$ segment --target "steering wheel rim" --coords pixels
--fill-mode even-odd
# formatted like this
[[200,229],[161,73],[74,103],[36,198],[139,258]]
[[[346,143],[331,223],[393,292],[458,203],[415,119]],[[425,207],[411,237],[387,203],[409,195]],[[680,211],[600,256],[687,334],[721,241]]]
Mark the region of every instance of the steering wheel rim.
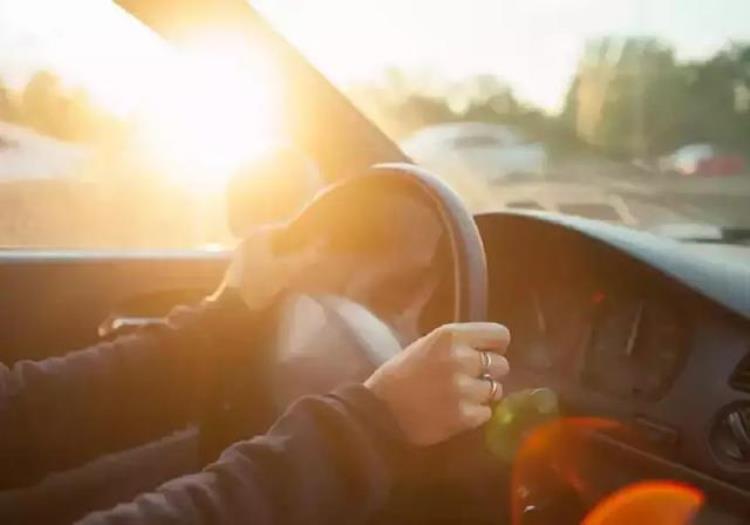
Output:
[[373,166],[368,172],[378,177],[392,177],[401,179],[418,187],[433,204],[445,229],[451,249],[454,281],[454,297],[453,318],[455,322],[485,321],[487,316],[488,294],[488,283],[486,257],[482,239],[472,215],[455,192],[435,175],[416,165],[404,163],[384,163]]
[[[332,185],[320,193],[300,211],[298,215],[288,224],[284,234],[276,241],[279,251],[292,250],[304,243],[306,239],[320,233],[321,228],[342,228],[343,237],[349,239],[356,228],[352,228],[351,223],[357,221],[367,228],[368,216],[360,213],[355,217],[330,217],[331,211],[339,208],[358,209],[355,204],[361,205],[361,209],[366,209],[369,197],[375,192],[411,193],[435,211],[441,226],[446,235],[450,252],[453,276],[453,298],[452,313],[449,320],[455,322],[485,321],[487,314],[488,292],[486,259],[483,242],[472,215],[455,192],[429,171],[411,164],[403,163],[389,163],[375,165],[362,174]],[[315,225],[320,208],[324,226]]]

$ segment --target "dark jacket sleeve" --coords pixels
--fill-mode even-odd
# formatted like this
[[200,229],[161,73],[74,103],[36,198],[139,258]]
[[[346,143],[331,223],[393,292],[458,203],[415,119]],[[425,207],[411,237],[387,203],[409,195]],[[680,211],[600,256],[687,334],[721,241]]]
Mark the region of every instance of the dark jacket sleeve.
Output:
[[227,325],[237,323],[228,312],[229,304],[206,303],[194,308],[179,307],[169,316],[163,326],[152,327],[60,357],[37,362],[22,361],[9,368],[0,364],[0,488],[15,487],[33,482],[50,472],[73,467],[102,454],[131,447],[168,434],[183,427],[196,416],[213,391],[220,368],[238,352],[250,352],[249,347],[222,335],[239,333],[236,327]]
[[140,496],[131,503],[121,505],[109,511],[92,514],[79,523],[86,525],[148,525],[183,523],[200,524],[289,524],[360,523],[383,506],[391,486],[394,467],[406,450],[405,442],[388,409],[361,384],[342,388],[330,396],[304,398],[293,405],[265,435],[238,443],[226,450],[216,462],[197,474],[173,480],[152,493]]

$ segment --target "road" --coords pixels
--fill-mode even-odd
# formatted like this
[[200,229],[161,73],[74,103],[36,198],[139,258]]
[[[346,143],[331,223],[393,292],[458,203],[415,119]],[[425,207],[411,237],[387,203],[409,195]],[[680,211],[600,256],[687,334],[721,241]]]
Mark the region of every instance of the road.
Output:
[[610,191],[636,202],[649,202],[679,214],[690,222],[703,222],[717,225],[750,228],[750,173],[735,176],[711,177],[668,175],[648,172],[630,165],[599,158],[592,158],[585,160],[578,159],[561,163],[552,167],[550,180],[587,183]]
[[750,228],[750,174],[727,177],[702,177],[668,176],[640,177],[629,180],[614,181],[611,186],[625,197],[646,198],[658,203],[672,210],[678,210],[693,221],[728,226]]

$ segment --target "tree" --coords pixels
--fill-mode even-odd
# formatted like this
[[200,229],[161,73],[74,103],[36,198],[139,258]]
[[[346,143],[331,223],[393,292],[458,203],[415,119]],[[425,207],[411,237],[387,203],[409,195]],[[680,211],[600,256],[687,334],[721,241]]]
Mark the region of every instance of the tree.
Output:
[[18,120],[19,116],[19,109],[16,102],[16,98],[11,90],[0,79],[0,121],[13,122]]
[[6,87],[0,83],[0,120],[8,121],[12,120],[12,107],[11,102],[10,95]]
[[60,120],[63,103],[61,88],[61,83],[58,77],[49,71],[40,71],[33,76],[26,86],[21,97],[22,109],[22,119],[24,124],[35,129],[40,132],[57,137],[64,135],[61,131],[63,125]]
[[672,49],[655,39],[645,38],[613,39],[606,38],[590,42],[569,89],[562,118],[584,140],[612,154],[630,157],[658,156],[687,143],[708,142],[734,149],[750,147],[750,125],[747,112],[737,102],[744,92],[750,105],[750,47],[735,44],[704,61],[678,63]]
[[66,141],[81,142],[99,141],[110,136],[120,136],[128,131],[124,122],[93,104],[87,92],[80,88],[69,90],[64,89],[60,80],[55,74],[47,71],[41,71],[34,74],[18,97],[0,85],[0,119],[10,120],[34,129],[40,133]]

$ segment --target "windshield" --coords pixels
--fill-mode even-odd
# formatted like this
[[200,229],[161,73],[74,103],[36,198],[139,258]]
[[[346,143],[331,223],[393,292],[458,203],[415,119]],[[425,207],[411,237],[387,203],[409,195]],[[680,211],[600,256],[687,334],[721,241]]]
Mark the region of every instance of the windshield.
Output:
[[674,0],[539,0],[409,1],[383,0],[299,2],[295,0],[258,0],[255,5],[413,159],[444,177],[475,211],[520,208],[568,213],[668,233],[671,224],[747,228],[750,224],[750,171],[747,158],[750,151],[750,3],[745,0],[682,2]]
[[[687,240],[746,242],[750,235],[750,42],[750,4],[743,0],[720,0],[700,3],[671,0],[523,0],[427,1],[255,0],[251,4],[409,155],[450,183],[475,213],[502,209],[548,211],[621,224]],[[171,248],[223,246],[230,242],[224,199],[225,183],[241,166],[272,146],[290,142],[283,130],[283,111],[298,106],[279,99],[284,82],[267,58],[228,34],[195,34],[177,50],[110,1],[0,0],[0,50],[0,89],[0,246],[39,248]],[[330,181],[341,174],[325,173]]]

